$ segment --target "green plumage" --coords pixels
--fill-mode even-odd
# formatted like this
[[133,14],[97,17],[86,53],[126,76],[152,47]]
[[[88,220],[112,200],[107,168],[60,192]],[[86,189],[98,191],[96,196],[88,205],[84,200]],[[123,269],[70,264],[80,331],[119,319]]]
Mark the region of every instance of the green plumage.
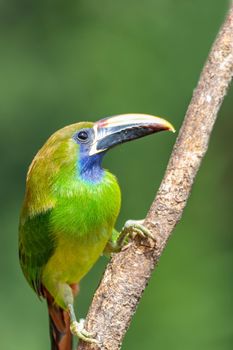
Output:
[[115,176],[106,170],[102,169],[101,162],[106,151],[116,145],[145,136],[158,131],[167,130],[175,131],[172,125],[163,119],[147,115],[132,114],[115,116],[101,120],[95,123],[82,122],[65,127],[52,135],[38,153],[32,162],[27,175],[25,197],[20,217],[19,234],[19,253],[21,266],[26,279],[38,295],[46,298],[48,307],[50,322],[51,350],[71,350],[72,337],[71,332],[85,341],[96,342],[76,319],[73,305],[79,282],[90,269],[102,253],[120,250],[126,233],[125,229],[120,236],[114,228],[115,222],[119,213],[121,198],[120,190]]
[[71,138],[78,129],[92,127],[93,123],[79,123],[64,128],[52,135],[35,157],[28,172],[26,187],[26,193],[20,221],[20,232],[19,241],[21,265],[26,278],[35,291],[40,295],[42,285],[49,291],[59,306],[66,308],[62,295],[59,291],[59,287],[63,283],[71,284],[78,283],[82,277],[86,274],[101,254],[111,236],[120,207],[120,190],[116,178],[106,170],[100,182],[93,183],[81,179],[77,172],[77,165],[79,154],[79,145]]

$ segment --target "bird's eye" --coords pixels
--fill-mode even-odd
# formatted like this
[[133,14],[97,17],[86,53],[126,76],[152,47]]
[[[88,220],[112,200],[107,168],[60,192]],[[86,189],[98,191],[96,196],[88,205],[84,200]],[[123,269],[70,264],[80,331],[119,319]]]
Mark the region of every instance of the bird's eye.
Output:
[[84,142],[88,140],[88,135],[87,131],[81,130],[83,131],[80,131],[77,135],[78,140],[81,140],[79,141]]

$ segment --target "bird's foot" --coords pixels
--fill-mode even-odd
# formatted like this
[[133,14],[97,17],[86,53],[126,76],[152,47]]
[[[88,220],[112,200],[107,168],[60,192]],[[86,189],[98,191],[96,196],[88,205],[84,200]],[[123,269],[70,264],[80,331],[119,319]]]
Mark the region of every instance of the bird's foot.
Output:
[[129,231],[128,232],[128,234],[130,234],[134,235],[135,232],[137,236],[138,235],[143,238],[145,238],[147,237],[153,240],[155,240],[155,238],[149,229],[148,229],[143,225],[144,221],[145,220],[127,220],[123,228],[123,230]]
[[86,342],[98,344],[98,341],[94,338],[92,337],[94,336],[93,334],[88,332],[84,327],[85,320],[84,319],[80,319],[80,321],[78,322],[75,320],[71,322],[70,327],[71,333],[76,336],[80,339]]
[[94,334],[89,333],[84,327],[85,319],[80,319],[80,321],[78,322],[75,315],[73,304],[68,304],[68,308],[70,317],[70,329],[71,333],[81,339],[86,342],[98,344],[98,341],[94,338]]
[[128,244],[130,239],[134,239],[136,237],[134,236],[139,236],[142,238],[149,238],[153,240],[154,241],[156,241],[155,237],[152,234],[149,229],[146,228],[143,224],[144,220],[127,220],[117,240],[117,245],[121,248]]

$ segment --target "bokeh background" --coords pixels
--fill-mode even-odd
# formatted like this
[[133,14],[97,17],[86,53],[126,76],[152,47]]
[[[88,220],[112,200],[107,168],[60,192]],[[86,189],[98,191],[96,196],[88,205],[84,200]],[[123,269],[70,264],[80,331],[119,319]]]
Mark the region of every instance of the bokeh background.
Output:
[[[0,304],[1,350],[34,350],[49,349],[47,314],[45,303],[41,303],[25,281],[19,267],[17,248],[17,229],[19,212],[23,197],[26,171],[34,155],[51,133],[67,124],[83,120],[94,120],[114,114],[130,112],[144,112],[166,117],[179,129],[186,110],[209,50],[227,10],[228,0],[143,0],[97,0],[42,0],[38,1],[20,0],[0,0],[0,65],[1,185],[0,202],[1,206],[0,267],[1,271]],[[232,182],[233,162],[233,90],[231,89],[220,112],[207,154],[197,178],[192,194],[182,220],[175,231],[145,293],[123,344],[123,349],[224,350],[233,349],[233,222],[232,218],[233,198]],[[122,188],[123,196],[122,210],[118,222],[119,229],[127,218],[144,218],[162,178],[176,135],[161,133],[115,149],[108,154],[104,165],[117,175]],[[84,317],[107,260],[103,257],[82,283],[77,306],[79,316]]]

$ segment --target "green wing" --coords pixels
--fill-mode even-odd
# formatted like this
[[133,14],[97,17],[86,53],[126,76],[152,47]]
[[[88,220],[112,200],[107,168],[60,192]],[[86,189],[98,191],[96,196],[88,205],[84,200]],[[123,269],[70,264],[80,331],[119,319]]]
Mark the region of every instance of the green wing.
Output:
[[32,218],[27,218],[24,222],[20,224],[19,233],[19,257],[21,266],[24,274],[31,287],[35,290],[38,295],[42,295],[41,282],[41,276],[43,268],[53,253],[55,248],[55,243],[54,238],[50,230],[50,217],[52,209],[44,213],[38,214]]

